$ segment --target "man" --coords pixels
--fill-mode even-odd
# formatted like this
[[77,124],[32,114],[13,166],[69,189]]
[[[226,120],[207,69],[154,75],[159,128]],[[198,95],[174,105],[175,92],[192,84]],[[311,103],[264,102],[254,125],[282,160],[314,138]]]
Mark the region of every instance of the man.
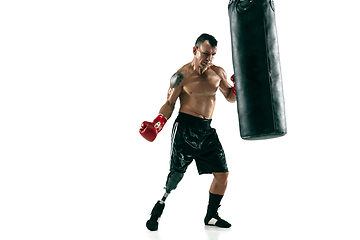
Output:
[[205,225],[210,225],[227,228],[231,227],[231,224],[220,218],[217,211],[220,206],[220,202],[225,192],[227,186],[228,170],[224,152],[217,135],[216,131],[210,125],[215,105],[215,98],[216,92],[219,88],[221,92],[229,102],[236,102],[235,89],[227,81],[227,76],[224,70],[220,67],[213,65],[212,62],[217,51],[217,41],[213,36],[206,34],[202,34],[197,40],[193,49],[194,57],[192,61],[179,69],[170,79],[170,87],[168,91],[167,100],[160,110],[159,115],[155,118],[153,122],[143,122],[139,133],[146,139],[150,141],[154,141],[157,135],[162,129],[166,122],[172,115],[177,99],[180,98],[180,107],[179,114],[174,123],[172,134],[170,172],[167,178],[166,187],[166,192],[161,200],[156,203],[151,213],[151,218],[147,221],[146,225],[149,230],[154,231],[158,230],[158,221],[163,211],[165,206],[164,202],[172,190],[176,189],[190,163],[195,159],[199,174],[213,174],[214,178],[210,188],[210,195],[207,213],[204,220]]

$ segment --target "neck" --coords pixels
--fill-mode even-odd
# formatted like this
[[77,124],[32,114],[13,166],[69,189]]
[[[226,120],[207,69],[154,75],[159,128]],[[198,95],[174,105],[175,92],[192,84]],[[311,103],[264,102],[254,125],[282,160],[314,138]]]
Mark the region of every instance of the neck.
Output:
[[194,59],[191,63],[191,66],[194,71],[201,75],[202,74],[208,69],[211,65],[207,67],[204,68],[197,64],[196,63]]

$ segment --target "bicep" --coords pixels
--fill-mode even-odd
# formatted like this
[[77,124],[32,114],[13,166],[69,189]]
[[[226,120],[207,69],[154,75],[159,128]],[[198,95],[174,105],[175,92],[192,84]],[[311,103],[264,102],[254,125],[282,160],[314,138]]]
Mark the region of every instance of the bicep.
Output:
[[182,90],[182,87],[179,86],[175,88],[173,88],[170,86],[168,91],[167,100],[170,104],[175,104],[176,101],[180,95]]
[[227,92],[228,89],[232,87],[227,81],[227,75],[224,69],[220,67],[216,67],[213,69],[219,77],[220,78],[220,82],[219,87],[222,93]]
[[222,72],[219,76],[221,77],[220,86],[219,84],[220,90],[223,94],[226,98],[227,97],[229,93],[229,89],[231,90],[232,87],[227,80],[227,76],[225,72],[226,71],[222,71]]
[[225,79],[226,80],[222,79],[224,80],[221,80],[220,85],[220,89],[223,90],[227,91],[227,90],[232,88],[232,87],[229,82]]

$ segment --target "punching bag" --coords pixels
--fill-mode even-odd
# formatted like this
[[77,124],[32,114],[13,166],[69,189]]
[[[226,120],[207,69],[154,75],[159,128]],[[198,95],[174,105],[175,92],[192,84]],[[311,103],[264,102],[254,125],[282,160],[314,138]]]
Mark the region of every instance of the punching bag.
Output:
[[233,64],[235,80],[235,85],[237,100],[237,104],[241,137],[246,140],[253,140],[268,139],[283,136],[287,133],[286,124],[285,111],[278,45],[275,18],[275,9],[273,1],[265,0],[230,0],[228,10],[231,34]]

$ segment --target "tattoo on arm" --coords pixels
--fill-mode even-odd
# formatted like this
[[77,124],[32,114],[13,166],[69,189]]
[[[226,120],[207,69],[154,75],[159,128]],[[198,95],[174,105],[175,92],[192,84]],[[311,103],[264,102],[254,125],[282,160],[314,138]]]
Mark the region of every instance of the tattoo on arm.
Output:
[[182,81],[184,76],[183,76],[182,72],[178,71],[180,72],[175,73],[171,78],[170,80],[170,84],[171,88],[174,88],[180,85],[181,81]]

